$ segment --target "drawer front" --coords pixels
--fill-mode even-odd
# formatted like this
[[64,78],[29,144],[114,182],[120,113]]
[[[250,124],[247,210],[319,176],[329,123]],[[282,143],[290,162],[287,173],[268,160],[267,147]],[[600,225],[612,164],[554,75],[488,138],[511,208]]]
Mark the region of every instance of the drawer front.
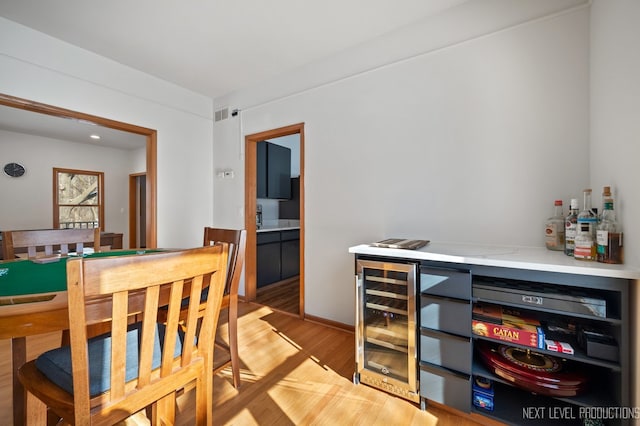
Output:
[[298,240],[300,237],[300,231],[297,229],[293,230],[287,230],[281,231],[281,237],[282,241],[294,240]]
[[420,267],[420,292],[441,296],[463,299],[470,299],[472,290],[471,281],[471,273],[466,271],[461,271],[453,269],[428,267]]
[[464,373],[471,374],[472,358],[472,347],[470,338],[456,336],[431,330],[423,330],[421,332],[420,360],[426,362],[458,371]]
[[458,374],[436,366],[426,365],[421,363],[420,368],[420,396],[459,410],[466,413],[470,412],[471,387],[470,378],[471,376],[463,374]]
[[256,241],[258,245],[263,244],[275,242],[279,242],[281,236],[280,231],[275,231],[271,232],[261,232],[256,234]]
[[422,327],[429,328],[462,336],[471,337],[471,314],[472,308],[470,302],[451,299],[434,296],[429,296],[421,295],[421,314],[420,321]]

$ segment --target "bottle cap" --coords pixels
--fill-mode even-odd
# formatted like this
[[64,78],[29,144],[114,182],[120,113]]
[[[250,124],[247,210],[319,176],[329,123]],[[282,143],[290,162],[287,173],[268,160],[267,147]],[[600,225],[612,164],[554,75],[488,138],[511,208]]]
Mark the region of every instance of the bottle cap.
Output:
[[554,205],[557,206],[562,206],[563,204],[562,200],[555,200]]
[[570,205],[571,209],[577,209],[578,207],[578,199],[574,198],[572,198],[570,202]]
[[602,195],[604,196],[602,197],[610,197],[611,195],[611,191],[610,186],[604,186]]

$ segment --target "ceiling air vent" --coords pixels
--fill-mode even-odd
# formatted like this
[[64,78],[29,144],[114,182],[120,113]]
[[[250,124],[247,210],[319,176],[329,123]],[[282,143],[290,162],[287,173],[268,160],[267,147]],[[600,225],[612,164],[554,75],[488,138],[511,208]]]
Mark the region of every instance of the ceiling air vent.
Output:
[[219,110],[215,111],[215,122],[216,122],[227,119],[229,116],[229,112],[228,107],[226,107]]

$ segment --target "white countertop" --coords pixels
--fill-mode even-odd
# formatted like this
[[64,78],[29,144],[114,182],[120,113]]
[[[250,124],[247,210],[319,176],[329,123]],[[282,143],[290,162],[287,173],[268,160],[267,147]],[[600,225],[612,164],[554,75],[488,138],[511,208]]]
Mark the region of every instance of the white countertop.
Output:
[[627,265],[612,265],[595,262],[576,260],[560,251],[552,251],[542,247],[531,247],[497,246],[435,242],[430,242],[426,247],[416,250],[393,249],[373,247],[366,244],[350,247],[348,253],[402,258],[406,259],[427,260],[487,266],[506,267],[510,268],[609,277],[640,280],[640,268]]
[[278,219],[280,220],[270,220],[264,221],[263,226],[255,231],[258,233],[265,232],[277,231],[290,230],[300,229],[300,221],[298,220]]

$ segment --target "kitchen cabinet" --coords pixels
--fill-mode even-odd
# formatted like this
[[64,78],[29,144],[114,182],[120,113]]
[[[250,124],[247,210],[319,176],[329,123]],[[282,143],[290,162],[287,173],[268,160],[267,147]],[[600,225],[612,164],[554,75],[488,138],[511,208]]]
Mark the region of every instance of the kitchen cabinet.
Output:
[[263,141],[257,144],[257,198],[278,199],[291,199],[291,151],[289,148]]
[[291,198],[288,200],[284,200],[279,202],[279,219],[291,219],[300,220],[300,177],[296,177],[291,179]]
[[256,267],[257,283],[258,288],[280,280],[281,246],[279,230],[272,232],[262,232],[257,234],[257,263]]
[[281,280],[291,278],[299,275],[299,271],[300,257],[299,258],[300,249],[299,230],[288,230],[284,231],[281,231]]
[[272,231],[261,232],[257,233],[257,255],[256,264],[257,286],[258,288],[284,280],[299,275],[299,229],[294,230]]

